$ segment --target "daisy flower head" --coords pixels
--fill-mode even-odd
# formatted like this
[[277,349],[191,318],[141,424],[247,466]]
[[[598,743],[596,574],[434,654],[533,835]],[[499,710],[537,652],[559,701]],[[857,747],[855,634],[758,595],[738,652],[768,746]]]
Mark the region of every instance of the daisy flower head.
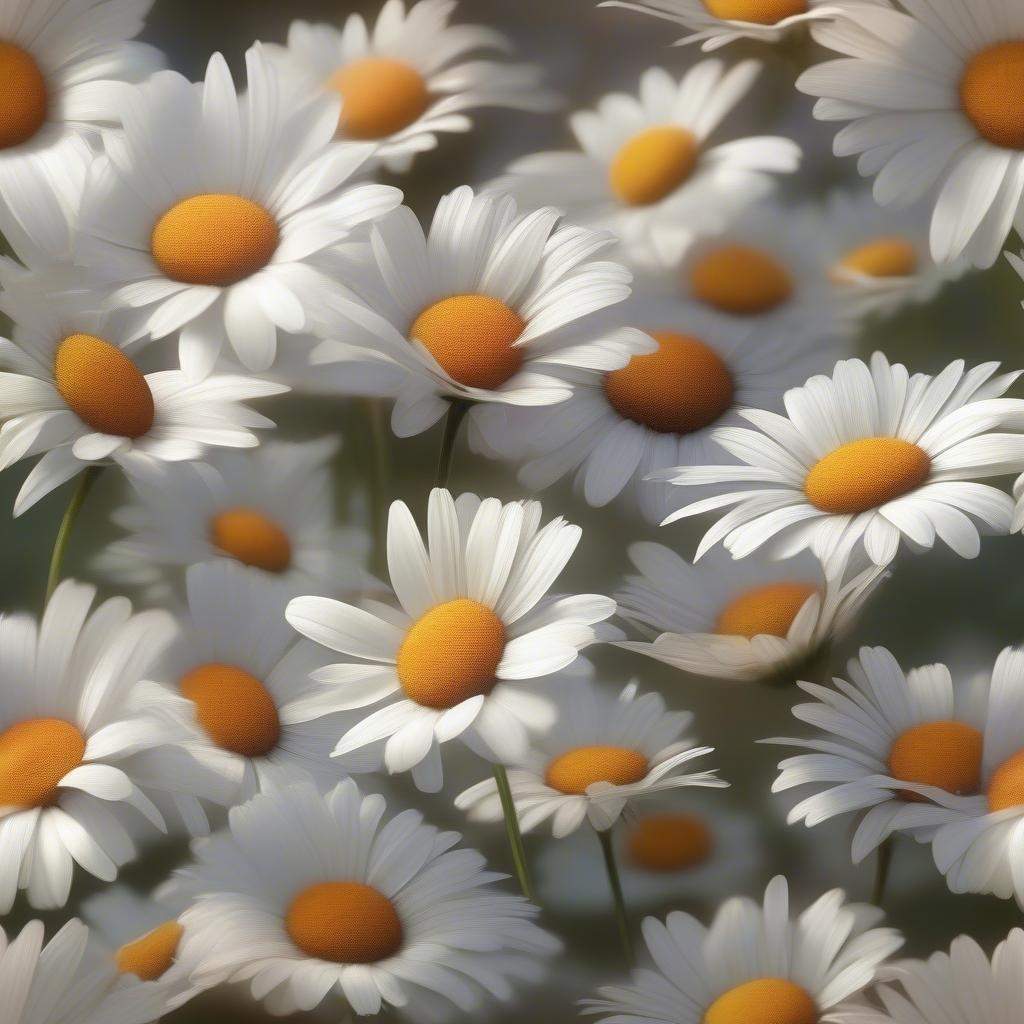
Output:
[[902,936],[891,928],[877,927],[883,911],[865,904],[846,903],[842,890],[830,890],[795,919],[791,914],[787,880],[778,875],[766,887],[763,905],[744,897],[734,897],[721,906],[709,928],[684,912],[671,912],[664,922],[650,916],[643,921],[643,934],[654,968],[635,971],[631,983],[599,989],[599,998],[584,1001],[584,1012],[627,1024],[735,1024],[760,1019],[805,1024],[837,1020],[836,1007],[869,986],[883,961],[902,945]]
[[419,812],[406,810],[384,823],[385,801],[381,796],[363,796],[350,779],[323,796],[310,781],[299,781],[261,795],[230,812],[230,829],[197,847],[195,864],[179,873],[179,887],[195,896],[195,904],[180,918],[185,928],[183,955],[199,962],[193,978],[201,984],[249,981],[252,994],[276,1014],[312,1010],[331,994],[340,994],[358,1016],[379,1013],[383,1006],[415,1006],[430,1018],[440,1010],[479,1011],[488,997],[509,1000],[512,980],[535,980],[542,972],[541,960],[557,953],[561,944],[533,923],[538,911],[524,899],[502,894],[492,884],[503,877],[487,871],[480,853],[455,847],[461,836],[425,825]]
[[[616,697],[594,687],[589,681],[579,680],[562,684],[556,698],[557,715],[553,724],[535,737],[525,755],[513,762],[508,777],[521,828],[525,833],[550,819],[555,838],[565,837],[587,821],[598,831],[608,831],[634,802],[681,786],[721,787],[729,785],[712,771],[686,772],[690,762],[712,752],[713,748],[696,746],[684,736],[694,717],[689,712],[668,712],[659,693],[640,694],[634,680]],[[467,812],[470,821],[501,821],[503,812],[496,781],[490,778],[461,793],[456,800],[456,807]]]
[[371,600],[358,607],[314,595],[295,598],[288,606],[287,619],[297,631],[349,659],[316,672],[313,680],[337,687],[337,711],[385,704],[343,734],[334,752],[339,757],[386,739],[385,764],[391,774],[411,770],[419,788],[436,792],[443,782],[439,745],[458,736],[484,757],[505,763],[522,755],[528,747],[527,729],[548,726],[555,714],[549,698],[537,692],[535,681],[572,666],[584,646],[619,635],[612,627],[598,625],[615,613],[614,601],[596,594],[550,597],[547,592],[569,561],[581,537],[581,529],[558,518],[542,526],[539,502],[510,502],[463,493],[457,500],[446,490],[434,489],[429,498],[427,546],[406,504],[397,501],[391,507],[387,535],[388,567],[398,607]]
[[630,261],[644,263],[678,256],[695,235],[716,231],[743,207],[772,191],[774,174],[795,171],[802,153],[791,140],[773,136],[747,137],[712,146],[708,140],[751,88],[763,65],[747,60],[728,69],[718,60],[706,60],[691,68],[679,82],[662,68],[648,69],[640,79],[638,95],[608,93],[593,111],[579,111],[570,118],[570,127],[580,148],[576,151],[538,153],[515,161],[492,186],[533,205],[552,202],[579,224],[609,230],[620,240]]
[[787,558],[809,547],[824,564],[828,575],[838,575],[862,550],[877,566],[890,563],[904,538],[915,550],[930,550],[937,537],[963,558],[976,558],[980,548],[979,532],[1008,534],[1014,502],[1007,493],[975,480],[1017,472],[1024,466],[1024,434],[1009,432],[1021,427],[1022,400],[1001,398],[1020,373],[997,375],[998,363],[985,363],[968,370],[960,359],[936,375],[913,374],[876,351],[869,364],[857,359],[838,362],[832,375],[815,377],[785,394],[786,417],[762,410],[745,410],[740,414],[752,427],[726,427],[715,432],[714,440],[741,464],[678,468],[658,477],[682,485],[733,485],[738,489],[692,503],[669,517],[668,521],[734,505],[706,534],[697,551],[698,558],[720,540],[735,559],[762,549],[772,558]]
[[194,378],[212,369],[225,334],[240,361],[251,371],[264,371],[274,363],[279,334],[303,334],[337,286],[317,261],[356,229],[399,204],[402,193],[384,185],[350,183],[374,151],[371,144],[333,142],[340,101],[325,94],[297,104],[259,44],[247,51],[248,91],[239,97],[223,56],[212,56],[204,82],[196,86],[175,72],[161,72],[127,94],[123,111],[124,135],[106,135],[106,154],[93,166],[83,199],[75,259],[104,278],[109,302],[148,311],[147,330],[158,339],[178,332],[181,366]]
[[827,577],[818,561],[807,553],[776,563],[753,557],[736,563],[720,551],[693,565],[671,549],[656,543],[636,543],[629,548],[629,556],[638,573],[627,577],[616,597],[620,615],[647,635],[643,641],[619,641],[616,645],[706,678],[789,683],[837,639],[846,634],[886,573],[874,566],[851,578]]
[[989,267],[995,262],[1012,227],[1024,227],[1024,109],[1017,100],[1024,77],[1024,14],[1017,0],[992,0],[984,5],[984,15],[965,17],[964,0],[905,0],[899,5],[846,2],[841,17],[814,30],[817,41],[843,56],[810,68],[797,82],[798,89],[818,98],[814,113],[820,120],[852,122],[836,134],[834,149],[838,156],[859,155],[858,168],[864,176],[875,176],[874,197],[883,206],[905,206],[923,198],[931,205],[930,242],[933,259],[941,263],[964,258],[974,266]]
[[360,14],[350,14],[342,28],[296,20],[289,26],[287,47],[267,46],[268,54],[284,68],[301,92],[333,91],[343,98],[337,129],[339,137],[376,144],[376,157],[392,170],[407,171],[417,153],[436,148],[440,135],[471,130],[470,110],[486,107],[504,107],[535,111],[552,110],[558,103],[556,96],[543,88],[540,68],[494,58],[509,53],[512,44],[501,34],[485,26],[448,24],[457,4],[452,0],[421,0],[407,8],[403,0],[386,0],[372,29]]

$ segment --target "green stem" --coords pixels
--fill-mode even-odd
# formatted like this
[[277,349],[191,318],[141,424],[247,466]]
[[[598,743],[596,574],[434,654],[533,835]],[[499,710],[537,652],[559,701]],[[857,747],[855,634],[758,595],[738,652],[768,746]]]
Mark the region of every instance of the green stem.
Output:
[[611,829],[596,832],[600,843],[613,901],[615,916],[626,964],[631,968],[634,964],[634,954],[628,917],[612,841]]
[[436,487],[447,487],[450,476],[455,445],[461,425],[471,407],[471,403],[461,399],[454,399],[450,401],[444,424],[444,430],[437,468]]
[[503,812],[507,836],[514,864],[516,876],[523,895],[534,902],[534,897],[521,833],[517,814],[506,769],[503,765],[497,764],[494,768],[494,776]]
[[881,907],[883,903],[893,852],[894,837],[890,836],[878,847],[876,858],[876,869],[871,898],[871,902],[875,905]]
[[102,470],[102,466],[90,465],[81,475],[58,530],[51,557],[47,581],[46,598],[47,604],[60,581],[63,563],[72,531],[79,513],[86,499]]
[[381,399],[365,398],[363,403],[370,433],[370,461],[367,484],[374,549],[373,567],[379,574],[383,574],[387,564],[386,546],[388,506],[389,460],[388,431],[385,416],[385,407]]

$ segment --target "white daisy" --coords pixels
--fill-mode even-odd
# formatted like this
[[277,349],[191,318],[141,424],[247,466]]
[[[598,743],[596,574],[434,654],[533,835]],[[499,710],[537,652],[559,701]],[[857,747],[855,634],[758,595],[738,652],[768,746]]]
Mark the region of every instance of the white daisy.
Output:
[[307,781],[261,795],[230,812],[230,833],[215,837],[196,848],[196,865],[179,872],[181,887],[196,897],[196,904],[181,917],[185,928],[184,954],[200,963],[194,976],[201,983],[250,981],[251,991],[275,1014],[312,1010],[330,995],[341,994],[357,1015],[376,1014],[385,1006],[415,1005],[418,1016],[433,1017],[438,1009],[479,1012],[487,995],[506,1000],[512,995],[511,980],[533,980],[541,974],[540,959],[557,953],[561,945],[532,922],[538,911],[522,898],[504,895],[492,886],[501,877],[485,870],[483,858],[473,850],[453,849],[461,836],[425,825],[419,813],[409,809],[381,825],[386,805],[381,796],[361,796],[354,782],[346,780],[324,797]]
[[641,76],[638,97],[615,92],[604,97],[595,111],[579,111],[570,118],[570,126],[581,150],[533,154],[514,162],[492,188],[511,193],[530,205],[555,204],[576,222],[612,231],[623,243],[631,260],[644,261],[677,256],[696,235],[719,230],[745,205],[764,196],[772,187],[772,174],[792,172],[800,160],[800,149],[793,141],[773,136],[747,137],[709,147],[707,140],[752,86],[763,65],[756,61],[745,61],[728,70],[719,60],[707,60],[690,69],[679,82],[663,69],[650,69]]
[[787,880],[779,875],[766,888],[763,907],[746,897],[734,897],[721,906],[709,929],[684,912],[671,912],[664,923],[652,917],[644,919],[643,934],[655,968],[634,971],[631,983],[599,989],[600,999],[585,1000],[585,1013],[601,1014],[611,1024],[736,1024],[760,1019],[799,1024],[835,1021],[837,1005],[868,987],[883,961],[902,945],[902,937],[894,929],[874,927],[883,917],[881,910],[864,904],[847,904],[841,889],[826,893],[794,920],[791,916]]
[[314,680],[338,687],[338,711],[387,702],[343,735],[334,752],[338,757],[387,738],[384,761],[391,774],[412,769],[417,786],[438,790],[443,782],[439,745],[458,736],[484,756],[504,763],[524,754],[528,744],[526,727],[549,725],[554,714],[549,700],[536,692],[534,681],[573,665],[581,649],[615,631],[598,625],[615,612],[613,600],[594,594],[548,598],[547,592],[572,556],[582,531],[559,517],[542,528],[539,502],[502,502],[465,493],[455,500],[447,490],[434,489],[429,498],[427,547],[410,512],[402,501],[390,506],[387,547],[390,576],[399,608],[368,600],[362,608],[319,597],[299,597],[288,605],[287,620],[302,634],[352,659],[314,673]]
[[1024,228],[1024,108],[1016,99],[1024,82],[1024,10],[1017,0],[989,0],[966,15],[964,0],[901,0],[900,7],[847,2],[841,18],[815,28],[816,40],[845,56],[810,68],[796,83],[801,91],[819,97],[814,113],[820,120],[853,122],[836,134],[834,149],[838,156],[860,154],[858,168],[864,176],[875,176],[874,196],[881,205],[906,205],[926,197],[933,208],[930,231],[931,252],[936,261],[945,262],[964,257],[978,267],[993,265],[1012,227]]
[[998,363],[985,363],[966,371],[960,359],[937,375],[914,374],[876,352],[868,365],[859,359],[839,362],[831,377],[816,377],[785,394],[787,417],[760,410],[744,410],[740,415],[758,429],[727,427],[714,432],[714,439],[743,465],[684,467],[660,477],[683,485],[736,484],[740,489],[689,504],[667,521],[734,505],[707,533],[698,548],[697,558],[720,540],[736,559],[762,548],[773,558],[785,558],[810,547],[832,576],[840,574],[852,553],[862,548],[878,566],[894,559],[902,537],[917,549],[931,549],[937,536],[962,557],[975,558],[980,548],[979,530],[1000,534],[1009,532],[1013,503],[1006,493],[974,480],[1017,472],[1024,466],[1024,435],[999,430],[1024,426],[1022,400],[1001,398],[1020,373],[997,375]]
[[[668,712],[659,693],[640,694],[634,681],[616,697],[594,687],[588,680],[563,683],[556,699],[557,717],[550,727],[534,737],[528,750],[510,764],[509,781],[521,828],[525,833],[551,818],[553,836],[563,838],[588,820],[597,831],[609,830],[636,800],[679,787],[696,786],[719,788],[729,785],[709,770],[686,774],[688,763],[713,751],[711,747],[696,747],[683,736],[694,718],[689,712]],[[460,794],[454,803],[473,821],[497,822],[504,814],[495,780],[489,778]]]
[[745,681],[793,682],[794,673],[805,670],[849,629],[886,573],[875,566],[846,581],[825,576],[820,563],[807,553],[779,563],[751,557],[737,563],[718,551],[699,564],[691,564],[666,546],[640,542],[629,547],[629,556],[640,575],[627,577],[616,597],[620,614],[650,637],[643,641],[620,641],[619,646],[700,676]]
[[302,334],[338,285],[316,263],[323,252],[400,202],[400,191],[373,183],[345,186],[372,154],[373,145],[333,142],[341,100],[324,95],[296,104],[258,44],[247,52],[248,92],[239,98],[223,56],[211,57],[205,82],[197,87],[175,72],[162,72],[126,95],[123,135],[105,137],[106,153],[93,168],[83,201],[75,259],[108,280],[110,302],[148,310],[148,329],[157,339],[180,331],[179,354],[182,367],[193,376],[204,376],[214,364],[225,333],[240,360],[252,371],[265,371],[275,360],[278,332]]
[[470,131],[472,122],[467,112],[480,107],[505,107],[543,111],[557,106],[556,96],[542,88],[542,71],[537,67],[492,59],[495,53],[504,54],[512,49],[510,42],[496,30],[476,25],[448,25],[456,4],[453,0],[421,0],[406,11],[403,0],[386,0],[372,29],[360,14],[350,14],[340,30],[331,25],[294,21],[289,28],[287,47],[267,46],[268,55],[279,61],[304,94],[335,90],[343,99],[337,134],[343,138],[375,142],[378,148],[375,156],[393,170],[407,170],[416,154],[437,147],[439,134]]

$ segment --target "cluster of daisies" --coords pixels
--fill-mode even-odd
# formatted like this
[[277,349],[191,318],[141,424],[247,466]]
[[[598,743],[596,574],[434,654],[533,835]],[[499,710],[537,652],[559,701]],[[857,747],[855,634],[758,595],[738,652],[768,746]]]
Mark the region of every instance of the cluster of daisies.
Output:
[[[757,878],[757,829],[709,792],[727,785],[683,712],[636,680],[604,680],[588,649],[608,643],[704,678],[802,688],[812,700],[791,710],[811,731],[765,741],[791,748],[772,789],[802,791],[790,823],[856,816],[852,860],[878,852],[880,902],[891,845],[899,836],[926,845],[950,889],[1024,902],[1024,650],[1004,649],[989,673],[957,682],[943,664],[904,671],[888,649],[867,647],[834,679],[830,656],[889,574],[901,547],[977,556],[982,537],[1024,530],[1024,400],[1008,396],[1019,375],[990,362],[916,373],[880,354],[853,357],[861,327],[933,298],[953,279],[992,265],[1024,222],[1024,10],[1018,0],[613,0],[678,24],[705,52],[680,76],[659,68],[569,117],[570,149],[521,156],[494,180],[451,189],[424,224],[392,183],[484,106],[551,113],[560,100],[499,32],[460,20],[454,0],[386,0],[372,24],[353,14],[339,26],[294,21],[285,44],[253,44],[240,83],[217,53],[197,84],[164,67],[161,53],[137,40],[153,0],[0,0],[0,312],[12,326],[0,343],[0,471],[33,459],[13,506],[17,517],[72,480],[41,613],[0,616],[0,911],[67,908],[78,874],[108,883],[167,834],[190,839],[190,858],[146,900],[110,884],[47,941],[39,920],[0,938],[4,1024],[149,1024],[213,987],[232,986],[273,1014],[394,1012],[431,1020],[479,1013],[540,980],[564,947],[541,910],[598,902],[632,960],[632,909],[677,901],[681,887]],[[880,909],[832,890],[798,913],[780,876],[754,900],[727,899],[707,927],[680,910],[641,925],[650,965],[580,1005],[611,1024],[1009,1024],[1024,999],[1024,931],[1013,930],[990,958],[966,935],[927,961],[892,961],[903,940]],[[462,431],[471,453],[512,464],[524,495],[569,478],[586,504],[661,525],[704,516],[707,530],[690,560],[676,543],[627,546],[635,570],[610,595],[557,590],[583,532],[533,499],[506,501],[447,488]],[[437,486],[420,502],[391,504],[384,523],[334,492],[341,438],[278,438],[262,401],[287,394],[368,411],[347,445],[386,461],[388,438],[369,440],[383,408],[398,439],[435,429],[441,441]],[[768,73],[759,59],[728,59],[737,39],[809,62],[796,82],[820,120],[845,122],[834,143],[875,185],[789,202],[781,184],[801,166],[801,146],[782,135],[742,135],[739,116]],[[62,576],[64,551],[99,477],[122,476],[127,494],[111,515],[119,536],[87,561],[88,571],[141,605]],[[516,883],[413,809],[391,809],[403,773],[421,793],[440,793],[481,834],[504,822]]]

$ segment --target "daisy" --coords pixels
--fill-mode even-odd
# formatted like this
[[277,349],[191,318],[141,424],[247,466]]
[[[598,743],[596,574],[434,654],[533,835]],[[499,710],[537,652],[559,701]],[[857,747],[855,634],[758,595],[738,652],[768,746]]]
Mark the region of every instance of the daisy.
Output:
[[223,56],[212,56],[204,83],[196,87],[178,73],[162,72],[132,91],[124,105],[124,136],[106,136],[106,153],[92,170],[82,204],[80,232],[76,240],[76,260],[107,279],[109,301],[148,311],[147,330],[158,339],[180,331],[179,354],[182,367],[192,376],[204,376],[216,361],[224,334],[247,369],[263,372],[275,361],[278,333],[301,334],[338,285],[316,265],[319,255],[400,202],[400,191],[372,183],[345,186],[372,154],[372,144],[333,143],[340,101],[325,94],[301,103],[293,102],[259,44],[247,52],[248,92],[239,98]]
[[757,429],[729,427],[716,431],[713,438],[743,465],[683,467],[659,477],[682,485],[737,484],[740,489],[692,503],[669,517],[668,521],[734,505],[707,533],[698,548],[698,558],[720,540],[735,559],[762,548],[773,558],[785,558],[809,547],[823,562],[829,575],[839,575],[852,553],[861,549],[879,566],[892,561],[904,536],[915,549],[931,549],[937,536],[962,557],[975,558],[980,548],[979,529],[1000,535],[1009,532],[1013,502],[1003,491],[973,481],[1020,471],[1024,464],[1024,435],[999,431],[1000,427],[1020,428],[1024,401],[1000,398],[1020,374],[995,375],[999,364],[987,362],[967,371],[959,359],[937,375],[914,374],[876,352],[868,365],[858,359],[839,362],[831,377],[816,377],[785,395],[787,417],[756,409],[740,412]]
[[800,159],[800,148],[792,141],[774,136],[748,137],[710,147],[708,139],[751,88],[762,67],[758,61],[745,61],[728,70],[718,59],[698,63],[678,82],[662,68],[649,69],[641,77],[638,96],[616,93],[603,97],[596,111],[581,111],[570,117],[570,126],[581,150],[535,154],[515,161],[492,188],[509,192],[529,204],[553,203],[576,222],[612,231],[624,245],[630,260],[676,257],[696,235],[720,230],[738,210],[772,190],[772,174],[793,172]]
[[977,267],[993,265],[1012,227],[1024,227],[1024,108],[1016,101],[1024,76],[1024,11],[1016,0],[987,0],[983,14],[965,17],[964,0],[904,0],[899,9],[887,5],[846,4],[843,17],[815,29],[816,40],[844,57],[817,65],[803,74],[796,84],[801,91],[819,97],[814,113],[820,120],[852,122],[836,135],[834,150],[840,156],[859,154],[858,168],[864,176],[875,176],[874,195],[879,204],[903,206],[925,197],[932,207],[930,238],[932,257],[941,263],[964,257]]
[[734,897],[722,905],[708,929],[687,913],[671,912],[664,923],[654,917],[645,918],[642,931],[655,969],[637,970],[629,984],[601,988],[600,998],[584,1001],[585,1011],[622,1024],[733,1024],[760,1019],[805,1024],[837,1020],[836,1006],[868,987],[883,961],[902,945],[902,937],[894,929],[875,927],[883,912],[864,904],[847,904],[841,889],[826,893],[796,919],[791,918],[787,880],[779,875],[767,885],[763,907],[746,897]]
[[696,675],[741,681],[792,681],[794,674],[806,669],[850,628],[886,573],[876,566],[848,580],[826,577],[819,562],[807,553],[778,563],[752,558],[736,563],[717,551],[700,564],[691,564],[669,548],[655,543],[641,543],[630,546],[628,555],[640,575],[628,576],[616,596],[620,615],[643,631],[650,639],[618,642],[620,646]]
[[342,106],[337,128],[341,138],[375,142],[378,148],[375,156],[393,170],[408,171],[415,154],[436,148],[439,134],[470,131],[472,122],[467,112],[480,107],[506,107],[538,111],[552,110],[557,104],[556,96],[541,87],[542,73],[538,67],[492,59],[511,50],[509,41],[495,30],[475,25],[448,25],[456,4],[453,0],[422,0],[406,10],[402,0],[386,0],[372,29],[360,14],[350,14],[342,28],[296,20],[289,28],[287,47],[267,46],[268,55],[283,66],[300,91],[308,95],[325,90],[341,94]]
[[[683,786],[724,787],[729,784],[715,777],[714,770],[686,774],[688,762],[712,752],[713,748],[695,746],[683,736],[694,718],[689,712],[667,712],[664,700],[656,692],[640,695],[634,680],[615,698],[583,680],[561,685],[557,703],[558,714],[552,726],[534,738],[527,752],[512,763],[509,780],[521,828],[525,833],[549,819],[556,839],[575,831],[586,820],[598,831],[609,830],[634,801]],[[458,795],[455,806],[467,813],[470,821],[501,821],[503,812],[495,779],[488,779]]]
[[249,981],[252,993],[274,1014],[314,1010],[326,997],[339,993],[358,1015],[376,1014],[385,1006],[414,1006],[422,1013],[455,1008],[465,1014],[480,1011],[488,995],[507,1001],[512,993],[511,980],[534,980],[541,974],[540,958],[553,956],[561,945],[532,922],[538,911],[523,899],[502,894],[492,884],[501,877],[485,870],[483,858],[473,850],[453,849],[461,836],[425,825],[419,813],[409,809],[382,825],[385,803],[381,796],[362,796],[354,782],[348,779],[324,796],[309,782],[300,782],[260,795],[230,813],[230,830],[196,848],[196,865],[179,872],[181,889],[195,895],[196,903],[180,918],[185,927],[183,955],[197,957],[196,980],[202,984]]
[[559,518],[542,527],[539,502],[502,502],[465,493],[455,500],[447,490],[434,489],[429,498],[427,547],[406,504],[397,501],[391,506],[387,539],[388,568],[398,608],[372,600],[360,608],[322,597],[298,597],[287,606],[287,620],[302,634],[351,659],[314,673],[313,680],[338,687],[337,711],[386,704],[343,734],[334,752],[338,757],[387,738],[384,761],[390,773],[412,770],[418,787],[435,792],[443,783],[439,745],[459,736],[481,755],[502,763],[520,757],[528,747],[527,728],[550,724],[554,712],[549,700],[535,691],[535,680],[572,666],[581,649],[615,631],[597,626],[615,612],[613,600],[594,594],[547,598],[547,592],[571,557],[581,537],[581,530]]

